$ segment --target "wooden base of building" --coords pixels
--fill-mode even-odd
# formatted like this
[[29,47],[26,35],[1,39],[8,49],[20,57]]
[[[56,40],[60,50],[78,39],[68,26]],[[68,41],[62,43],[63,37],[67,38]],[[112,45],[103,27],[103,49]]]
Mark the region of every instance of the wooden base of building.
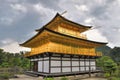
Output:
[[[88,74],[88,77],[90,77],[92,76],[89,76],[89,72],[81,72],[67,73],[56,73],[58,74],[52,73],[53,74],[49,73],[51,74],[47,73],[35,72],[31,71],[27,71],[25,72],[27,75],[36,76],[42,76],[43,78],[48,77],[57,77],[68,76],[72,76],[83,75]],[[100,70],[96,70],[96,71],[91,72],[91,75],[102,72]]]
[[99,58],[94,56],[80,55],[73,55],[69,54],[55,53],[47,52],[45,53],[44,53],[30,57],[28,57],[30,60],[31,66],[30,64],[31,68],[29,72],[28,70],[29,73],[36,74],[40,76],[46,77],[47,75],[47,77],[58,76],[74,75],[83,74],[90,74],[96,72],[98,72],[98,70],[96,70],[96,58]]

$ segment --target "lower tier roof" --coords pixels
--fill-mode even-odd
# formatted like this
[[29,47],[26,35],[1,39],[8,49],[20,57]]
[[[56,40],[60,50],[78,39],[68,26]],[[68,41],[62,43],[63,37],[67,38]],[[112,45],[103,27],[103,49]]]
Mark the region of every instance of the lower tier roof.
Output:
[[[108,43],[98,42],[89,40],[76,37],[75,37],[68,35],[64,34],[54,31],[53,31],[49,29],[45,28],[42,30],[30,39],[27,41],[19,45],[26,47],[31,47],[27,44],[30,44],[35,45],[31,43],[34,41],[39,35],[40,37],[40,33],[41,34],[48,32],[46,33],[59,36],[64,37],[69,40],[69,39],[73,39],[77,41],[81,41],[86,42],[90,44],[94,44],[98,46],[106,45]],[[46,36],[50,38],[52,37],[48,35],[47,35]],[[45,31],[46,31],[47,32],[45,32]],[[43,37],[44,37],[44,36],[43,35]],[[56,39],[57,39],[57,38],[56,37]]]

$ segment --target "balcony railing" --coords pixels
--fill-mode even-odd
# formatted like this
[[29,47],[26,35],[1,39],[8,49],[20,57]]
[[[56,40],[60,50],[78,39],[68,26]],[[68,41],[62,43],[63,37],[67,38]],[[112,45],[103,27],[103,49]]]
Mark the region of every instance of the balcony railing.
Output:
[[[83,55],[92,56],[96,56],[101,57],[102,55],[102,53],[101,52],[97,52],[95,53],[83,54]],[[35,53],[28,52],[23,55],[26,57],[31,56],[35,54]],[[81,56],[82,54],[83,53],[80,54]],[[73,53],[72,52],[72,54],[73,54]]]

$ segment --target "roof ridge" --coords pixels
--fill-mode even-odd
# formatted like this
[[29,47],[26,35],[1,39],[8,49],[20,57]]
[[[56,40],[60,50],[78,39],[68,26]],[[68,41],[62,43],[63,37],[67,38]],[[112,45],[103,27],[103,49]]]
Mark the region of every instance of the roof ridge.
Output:
[[88,29],[92,27],[93,26],[86,26],[72,21],[62,16],[58,13],[56,13],[56,15],[51,19],[53,20],[51,20],[41,28],[40,29],[36,29],[35,31],[39,31],[43,28],[47,27],[47,25],[48,25],[58,16],[59,16],[63,19],[67,21],[76,25],[84,27],[84,28],[88,28]]

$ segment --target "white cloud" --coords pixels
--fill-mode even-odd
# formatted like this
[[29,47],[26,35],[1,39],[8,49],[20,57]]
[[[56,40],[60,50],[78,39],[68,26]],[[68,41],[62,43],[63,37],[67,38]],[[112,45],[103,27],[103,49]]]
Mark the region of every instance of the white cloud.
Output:
[[106,37],[101,34],[97,29],[92,29],[94,30],[89,30],[83,33],[84,34],[86,34],[88,39],[94,41],[103,42],[107,42],[108,41]]
[[39,12],[41,10],[43,10],[43,6],[39,4],[36,4],[32,6],[36,9],[35,10]]
[[7,10],[5,10],[4,11],[4,6],[2,7],[0,7],[0,10],[3,10],[3,11],[0,12],[4,15],[1,16],[0,14],[0,24],[7,26],[11,26],[12,25],[24,17],[27,12],[27,7],[22,4],[15,3],[13,4],[14,3],[10,3],[6,6],[5,7],[10,7],[5,9]]
[[12,43],[2,46],[1,48],[5,50],[3,51],[14,53],[19,53],[21,51],[30,51],[30,49],[28,48],[26,48],[19,46],[18,42],[12,42]]
[[13,42],[15,41],[9,38],[6,39],[2,40],[1,43],[5,45],[8,44],[12,43]]
[[87,24],[91,24],[94,20],[94,18],[88,18],[83,21]]
[[22,12],[27,12],[27,8],[24,6],[20,4],[11,4],[10,6],[15,10]]
[[4,17],[0,18],[0,24],[8,25],[12,24],[13,20],[12,18],[7,17]]
[[107,45],[112,48],[114,48],[114,45],[116,45],[112,43],[108,43]]
[[45,25],[46,24],[52,19],[55,14],[56,13],[58,12],[53,9],[47,8],[43,6],[41,5],[43,4],[38,3],[36,4],[33,5],[33,9],[41,16],[37,17],[40,19],[41,23],[41,24]]
[[30,51],[30,49],[28,48],[26,48],[19,46],[18,42],[15,41],[15,40],[8,38],[3,40],[2,39],[1,43],[4,44],[4,45],[0,47],[1,48],[5,50],[3,51],[14,53],[19,53],[21,51]]
[[85,5],[75,5],[76,9],[77,9],[81,11],[89,11],[88,7]]
[[6,1],[14,3],[19,1],[17,0],[7,0]]
[[57,12],[52,9],[44,7],[39,3],[34,5],[33,4],[33,8],[38,12],[43,15],[45,15],[56,14],[54,13]]

